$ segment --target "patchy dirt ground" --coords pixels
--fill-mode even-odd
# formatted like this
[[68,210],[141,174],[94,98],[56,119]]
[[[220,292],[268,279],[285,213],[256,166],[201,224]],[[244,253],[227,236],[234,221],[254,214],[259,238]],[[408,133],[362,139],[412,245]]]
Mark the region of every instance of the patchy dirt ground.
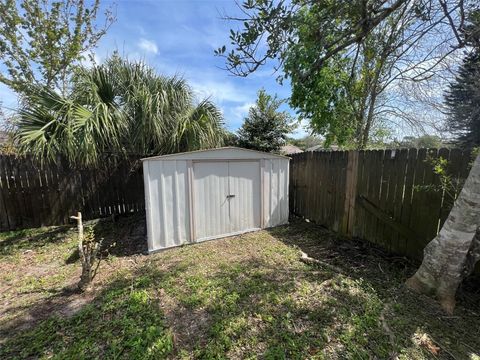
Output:
[[[140,216],[91,223],[98,238],[103,238],[104,256],[92,291],[83,295],[75,291],[80,272],[73,227],[55,227],[0,234],[0,358],[156,358],[242,359],[251,358],[280,359],[480,359],[480,280],[470,278],[459,294],[459,304],[454,316],[445,316],[431,299],[413,295],[404,289],[403,283],[416,267],[404,258],[390,256],[363,242],[343,239],[315,225],[299,222],[266,231],[167,250],[153,255],[145,256],[144,221]],[[300,249],[326,265],[308,265],[299,260]]]

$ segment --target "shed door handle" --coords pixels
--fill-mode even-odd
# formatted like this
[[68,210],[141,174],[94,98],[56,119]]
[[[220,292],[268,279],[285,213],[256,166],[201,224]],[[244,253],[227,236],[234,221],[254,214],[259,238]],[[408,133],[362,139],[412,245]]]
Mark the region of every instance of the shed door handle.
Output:
[[230,194],[226,196],[228,197],[226,198],[232,198],[236,196],[234,194]]

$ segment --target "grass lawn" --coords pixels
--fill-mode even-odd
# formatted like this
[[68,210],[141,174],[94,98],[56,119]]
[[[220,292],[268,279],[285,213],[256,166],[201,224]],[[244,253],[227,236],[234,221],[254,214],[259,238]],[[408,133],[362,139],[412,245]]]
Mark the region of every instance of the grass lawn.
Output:
[[[142,255],[142,218],[129,217],[114,223],[107,221],[93,223],[97,236],[103,237],[110,254],[102,262],[92,291],[82,295],[74,290],[80,271],[73,227],[55,227],[0,234],[0,358],[109,359],[177,358],[220,359],[386,359],[480,359],[480,302],[478,296],[479,283],[474,279],[461,291],[455,316],[445,316],[430,299],[413,295],[404,289],[402,283],[416,268],[404,259],[391,257],[363,243],[342,239],[312,224],[298,222],[266,231],[167,250],[153,255]],[[299,248],[328,265],[309,265],[300,261]]]

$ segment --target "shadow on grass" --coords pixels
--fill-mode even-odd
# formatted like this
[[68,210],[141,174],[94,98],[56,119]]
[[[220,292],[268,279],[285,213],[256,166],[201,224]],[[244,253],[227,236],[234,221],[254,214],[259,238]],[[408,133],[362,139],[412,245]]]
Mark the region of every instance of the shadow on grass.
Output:
[[[415,269],[406,263],[382,257],[366,248],[355,252],[355,243],[345,244],[330,233],[312,225],[294,224],[270,230],[273,237],[262,244],[262,233],[179,248],[150,256],[139,266],[116,277],[87,304],[70,316],[59,314],[37,323],[28,330],[5,329],[0,358],[54,357],[61,358],[122,358],[129,359],[190,357],[203,359],[234,358],[297,359],[314,357],[340,359],[386,359],[395,354],[402,354],[409,358],[468,358],[480,345],[478,337],[480,321],[461,306],[455,318],[445,318],[429,300],[420,300],[402,288],[403,279]],[[299,262],[291,245],[298,246],[312,256],[323,256],[322,260],[342,269],[341,275],[326,268],[305,265]],[[394,334],[392,339],[385,326]]]
[[377,295],[384,307],[383,316],[394,337],[396,346],[389,349],[401,354],[405,349],[420,348],[426,350],[426,355],[433,358],[470,358],[473,353],[480,357],[480,340],[476,334],[480,334],[480,279],[477,274],[467,278],[457,295],[458,303],[454,316],[446,316],[432,299],[414,294],[404,287],[405,280],[414,273],[419,264],[402,257],[390,255],[379,248],[363,241],[343,238],[319,226],[295,220],[291,225],[270,229],[270,234],[286,244],[297,247],[312,257],[328,263],[340,269],[343,275],[362,283],[362,287]]
[[122,215],[100,219],[86,225],[92,226],[97,239],[102,239],[102,249],[103,255],[112,255],[121,257],[145,253],[147,252],[147,245],[146,224],[145,213],[137,213],[133,214]]
[[56,227],[27,229],[0,233],[0,255],[5,256],[14,254],[20,251],[33,250],[62,241],[71,228],[70,226],[60,226]]
[[[146,225],[144,212],[113,217],[103,218],[84,222],[84,227],[93,227],[97,239],[103,239],[102,244],[102,251],[103,255],[126,256],[143,253],[147,252]],[[69,232],[72,236],[76,236],[76,227],[73,221],[71,225],[43,228],[36,228],[0,233],[0,255],[7,256],[26,250],[33,250],[63,241]],[[65,261],[69,264],[77,261],[79,258],[78,249]]]
[[[172,312],[175,319],[183,321],[193,313],[202,320],[201,325],[193,324],[189,327],[173,325],[176,334],[189,334],[179,339],[178,353],[181,348],[194,357],[203,359],[232,358],[302,359],[321,354],[328,346],[332,346],[332,351],[340,358],[347,354],[356,354],[359,359],[374,354],[380,358],[388,358],[388,349],[384,346],[387,339],[385,335],[377,324],[375,314],[381,310],[379,304],[364,306],[364,297],[349,292],[347,288],[332,283],[332,274],[327,271],[323,272],[306,270],[302,271],[285,269],[281,266],[276,268],[258,259],[220,266],[218,271],[205,277],[192,275],[184,279],[184,293],[177,287],[172,288],[169,295],[177,298],[178,304]],[[345,328],[339,319],[356,317],[357,323],[350,323],[351,327]],[[372,337],[368,345],[364,335],[367,330]],[[343,344],[334,342],[336,338],[344,338]]]
[[[136,214],[119,215],[121,216],[103,218],[85,222],[84,227],[92,227],[97,240],[101,240],[102,244],[101,249],[101,255],[103,259],[109,256],[125,257],[138,254],[142,254],[147,252],[146,224],[144,213],[134,213]],[[79,261],[79,252],[76,248],[65,261],[67,265]]]
[[[215,268],[206,272],[194,265],[195,259],[178,261],[161,271],[162,256],[132,272],[116,278],[87,305],[71,316],[65,316],[60,313],[36,324],[28,330],[3,329],[5,335],[0,352],[0,358],[21,358],[54,356],[58,358],[117,358],[134,359],[176,357],[187,354],[195,358],[241,358],[252,357],[300,359],[320,353],[331,341],[332,337],[343,337],[346,345],[336,350],[336,354],[376,354],[382,358],[387,355],[383,340],[385,336],[377,325],[375,315],[379,310],[378,304],[365,307],[363,297],[348,291],[348,287],[332,284],[331,272],[297,268],[286,268],[280,263],[278,267],[259,259],[215,263]],[[340,318],[356,316],[358,323],[347,329],[338,323]],[[368,329],[375,342],[367,344],[363,333]]]
[[[70,359],[77,358],[139,359],[150,358],[154,359],[165,358],[172,350],[172,336],[165,324],[163,315],[151,294],[150,281],[145,281],[142,269],[135,273],[117,277],[90,300],[88,293],[83,295],[84,303],[77,309],[68,315],[69,306],[77,307],[77,304],[60,299],[70,294],[59,294],[47,303],[39,304],[29,310],[33,313],[40,311],[50,303],[54,305],[52,309],[53,315],[34,324],[27,330],[19,330],[14,326],[2,329],[2,343],[0,347],[0,358],[37,358],[50,357]],[[153,278],[162,278],[165,274],[157,272],[148,275]],[[59,303],[64,303],[67,307],[61,307]]]

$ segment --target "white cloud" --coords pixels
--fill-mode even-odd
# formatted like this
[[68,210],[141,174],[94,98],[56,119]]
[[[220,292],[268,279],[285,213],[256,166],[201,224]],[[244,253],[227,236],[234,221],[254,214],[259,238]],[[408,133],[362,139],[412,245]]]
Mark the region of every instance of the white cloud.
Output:
[[233,85],[232,83],[218,80],[209,80],[205,79],[200,81],[195,80],[189,81],[194,90],[200,98],[209,98],[217,103],[230,102],[239,103],[243,103],[249,101],[249,99],[245,93],[240,88]]
[[250,108],[256,104],[252,102],[245,102],[243,105],[237,106],[232,109],[232,112],[235,117],[239,119],[243,119],[247,114]]
[[144,39],[146,38],[141,38],[139,44],[138,43],[139,48],[140,48],[146,52],[156,54],[158,53],[158,48],[155,42],[150,40]]

